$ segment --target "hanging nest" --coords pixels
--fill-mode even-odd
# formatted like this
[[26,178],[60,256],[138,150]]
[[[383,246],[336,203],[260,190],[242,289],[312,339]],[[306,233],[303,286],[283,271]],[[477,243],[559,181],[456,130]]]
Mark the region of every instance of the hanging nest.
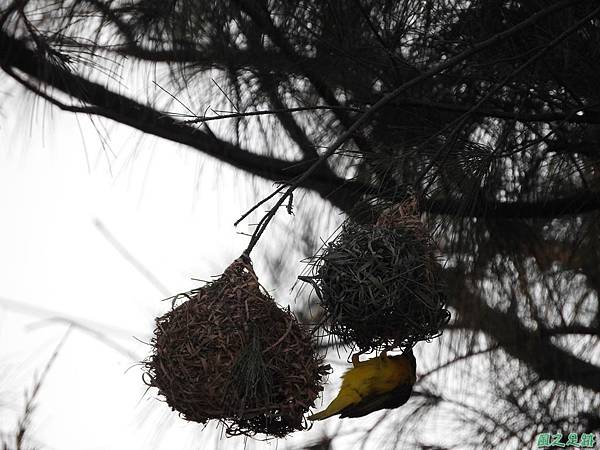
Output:
[[[145,381],[149,386],[157,388],[169,406],[187,420],[203,423],[213,418],[221,422],[229,435],[253,435],[262,433],[275,437],[282,437],[294,431],[307,428],[303,416],[313,404],[322,388],[322,380],[328,369],[317,354],[311,338],[289,310],[283,310],[260,287],[249,260],[242,257],[235,261],[220,278],[202,287],[174,297],[172,310],[156,319],[156,327],[152,341],[153,351],[144,363],[146,371]],[[186,299],[178,306],[174,306],[179,299]]]
[[411,199],[382,211],[374,225],[358,224],[352,221],[347,221],[336,239],[325,246],[323,250],[311,260],[312,275],[299,278],[312,284],[324,310],[324,323],[328,332],[339,337],[344,344],[355,345],[362,351],[412,347],[416,342],[437,337],[450,318],[450,313],[445,307],[445,295],[434,244],[418,213],[416,199]]

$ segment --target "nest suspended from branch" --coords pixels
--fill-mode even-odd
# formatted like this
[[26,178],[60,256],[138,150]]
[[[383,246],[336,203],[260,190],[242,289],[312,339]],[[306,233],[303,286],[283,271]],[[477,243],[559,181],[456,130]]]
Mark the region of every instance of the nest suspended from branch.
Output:
[[[291,313],[278,307],[272,298],[261,289],[248,258],[239,258],[229,267],[220,278],[202,287],[174,297],[172,310],[156,319],[156,327],[152,341],[153,352],[144,363],[146,371],[145,381],[149,386],[156,387],[169,405],[187,420],[204,423],[213,418],[221,422],[229,435],[252,435],[263,433],[275,437],[282,437],[294,431],[307,428],[303,414],[312,406],[322,388],[322,380],[328,369],[317,354],[310,336]],[[179,306],[175,306],[176,300],[185,299]]]
[[362,351],[412,347],[416,342],[437,337],[450,318],[450,313],[445,307],[446,298],[433,242],[419,215],[416,200],[412,198],[382,212],[374,225],[362,225],[348,220],[336,239],[325,246],[323,250],[311,260],[312,275],[299,278],[312,284],[325,312],[324,320],[326,331],[339,337],[344,344],[355,345]]

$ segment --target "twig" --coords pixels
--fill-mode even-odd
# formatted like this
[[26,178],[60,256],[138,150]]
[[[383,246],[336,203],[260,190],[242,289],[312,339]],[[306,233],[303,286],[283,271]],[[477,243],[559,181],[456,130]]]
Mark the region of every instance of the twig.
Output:
[[263,110],[259,111],[239,112],[208,117],[204,115],[200,117],[194,116],[197,118],[182,121],[181,123],[185,124],[202,123],[210,121],[244,117],[252,116],[269,115],[307,111],[320,110],[344,110],[353,112],[364,113],[363,109],[348,107],[342,107],[319,105],[314,106],[298,107]]
[[157,277],[130,253],[116,238],[107,228],[100,219],[94,219],[94,224],[97,229],[114,248],[136,269],[163,295],[170,295],[169,289],[159,281]]
[[[78,322],[67,318],[59,317],[54,317],[38,323],[30,325],[30,328],[34,326],[38,327],[45,324],[42,322],[62,322],[67,324],[71,327],[73,327],[89,335],[100,342],[125,356],[133,361],[139,361],[140,357],[125,347],[121,345],[115,340],[109,337],[104,333]],[[131,336],[135,339],[135,336]]]
[[95,330],[102,330],[106,334],[128,338],[135,334],[143,334],[143,333],[131,331],[103,323],[68,315],[56,310],[42,307],[22,301],[8,298],[0,296],[0,307],[9,309],[14,311],[18,311],[25,314],[49,320],[56,320],[76,324],[88,329]]
[[153,79],[153,84],[168,95],[174,100],[187,110],[190,114],[194,114],[192,110],[173,94],[159,84],[154,80]]
[[219,90],[225,97],[232,106],[236,111],[238,113],[239,113],[239,109],[235,104],[229,97],[227,94],[212,77],[211,80],[215,85],[216,85]]
[[280,192],[282,191],[285,186],[285,184],[281,184],[275,191],[257,203],[251,208],[243,214],[242,215],[234,224],[234,226],[236,226],[240,223],[249,215],[263,204],[272,198]]
[[25,406],[22,417],[18,421],[16,436],[15,438],[16,450],[21,450],[24,439],[33,411],[35,407],[34,403],[47,375],[56,359],[62,347],[69,336],[73,326],[70,324],[65,333],[59,342],[47,363],[46,364],[39,378],[35,383],[30,396],[26,400]]
[[496,344],[484,349],[457,356],[454,358],[438,366],[423,374],[419,375],[419,380],[420,382],[425,378],[431,375],[436,372],[452,365],[458,362],[472,357],[481,355],[487,353],[492,352],[500,348],[500,344]]

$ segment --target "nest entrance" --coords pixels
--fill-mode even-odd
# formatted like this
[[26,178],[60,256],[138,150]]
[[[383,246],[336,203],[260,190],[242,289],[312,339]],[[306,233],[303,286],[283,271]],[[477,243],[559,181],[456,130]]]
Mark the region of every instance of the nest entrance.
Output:
[[325,313],[327,331],[339,337],[343,343],[356,346],[363,351],[411,347],[418,341],[431,339],[439,335],[451,315],[445,307],[445,296],[434,246],[428,233],[418,214],[415,200],[410,200],[386,210],[380,215],[375,225],[363,225],[347,221],[336,239],[325,247],[311,262],[313,274],[300,279],[310,282],[315,289]]
[[[321,383],[327,369],[317,354],[310,336],[291,313],[278,307],[272,298],[262,290],[248,260],[240,258],[231,265],[220,278],[199,288],[174,297],[172,310],[156,319],[156,327],[152,341],[153,352],[145,362],[148,385],[157,388],[168,404],[187,420],[204,423],[214,418],[224,424],[229,435],[264,433],[276,437],[282,437],[293,431],[304,429],[306,425],[303,415],[314,403],[322,387]],[[176,302],[182,299],[186,300],[176,307]]]

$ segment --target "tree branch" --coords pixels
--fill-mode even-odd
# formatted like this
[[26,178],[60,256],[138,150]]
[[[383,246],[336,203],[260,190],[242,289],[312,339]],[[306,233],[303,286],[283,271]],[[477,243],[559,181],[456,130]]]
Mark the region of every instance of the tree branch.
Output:
[[[289,161],[254,153],[217,138],[211,133],[205,132],[176,120],[163,113],[110,90],[104,86],[86,79],[50,62],[29,48],[23,41],[10,36],[5,31],[0,31],[0,65],[9,75],[15,68],[46,86],[57,89],[81,102],[82,106],[60,106],[67,110],[99,115],[130,126],[146,133],[189,146],[232,166],[250,173],[272,181],[288,181],[303,173],[311,161]],[[325,170],[317,170],[308,178],[300,186],[315,191],[339,208],[346,210],[350,208],[354,202],[353,197],[362,190],[362,185],[336,176]]]
[[[297,53],[285,36],[283,32],[277,28],[271,19],[268,10],[262,9],[259,3],[254,0],[234,0],[238,5],[242,9],[262,31],[266,33],[281,50],[288,60],[301,68],[304,76],[308,79],[315,89],[318,94],[328,105],[336,107],[334,113],[343,126],[347,129],[353,125],[353,118],[348,115],[344,110],[340,108],[341,105],[336,97],[334,92],[327,84],[319,72],[319,67],[313,67],[310,65],[304,64],[305,58]],[[352,136],[355,143],[364,152],[368,150],[369,146],[365,139],[361,136],[357,134]]]
[[[445,103],[433,102],[426,100],[420,100],[409,98],[404,99],[398,99],[390,104],[394,107],[417,107],[461,113],[467,112],[472,115],[520,121],[521,122],[549,122],[560,121],[572,123],[579,123],[600,124],[600,112],[584,109],[586,108],[575,108],[571,111],[546,113],[530,114],[500,109],[488,109],[480,107],[473,109],[473,106],[454,103]],[[583,112],[579,115],[575,114],[579,111]]]
[[507,202],[483,200],[478,199],[471,203],[468,199],[453,199],[449,198],[437,199],[426,199],[423,203],[424,209],[432,214],[450,215],[468,217],[503,218],[503,219],[550,218],[588,213],[600,209],[600,193],[590,192],[580,192],[565,197],[532,202],[526,201]]
[[577,385],[590,389],[596,392],[600,392],[600,367],[580,359],[567,351],[553,344],[543,334],[525,328],[518,316],[509,312],[503,312],[492,307],[466,284],[464,273],[457,269],[448,269],[445,271],[449,290],[448,305],[454,307],[463,318],[460,323],[468,323],[471,329],[477,329],[487,334],[496,340],[503,348],[510,355],[524,362],[536,372],[540,378]]

